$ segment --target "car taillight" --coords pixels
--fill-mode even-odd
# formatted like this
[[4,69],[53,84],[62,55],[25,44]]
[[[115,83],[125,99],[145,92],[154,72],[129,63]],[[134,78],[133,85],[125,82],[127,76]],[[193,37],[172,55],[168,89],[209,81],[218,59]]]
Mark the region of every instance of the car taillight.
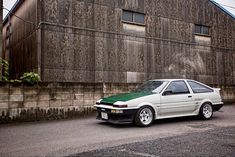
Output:
[[114,103],[113,107],[120,108],[127,108],[129,106],[127,105],[115,105]]

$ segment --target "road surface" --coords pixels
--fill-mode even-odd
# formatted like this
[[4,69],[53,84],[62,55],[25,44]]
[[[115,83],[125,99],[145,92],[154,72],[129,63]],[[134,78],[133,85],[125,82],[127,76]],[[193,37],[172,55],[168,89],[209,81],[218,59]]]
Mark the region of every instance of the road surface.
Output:
[[[230,141],[235,141],[234,133],[235,121],[235,105],[228,105],[222,108],[221,112],[216,112],[211,120],[207,121],[200,120],[195,117],[188,117],[154,121],[156,122],[150,127],[146,128],[140,128],[133,125],[113,125],[98,121],[93,117],[82,119],[59,121],[53,121],[18,124],[0,125],[0,156],[67,156],[71,155],[78,156],[88,156],[94,154],[94,152],[102,155],[108,152],[129,156],[131,156],[135,152],[134,156],[142,156],[149,155],[164,156],[163,153],[155,154],[149,145],[153,144],[155,151],[164,152],[168,155],[166,151],[170,150],[178,152],[176,155],[184,155],[185,152],[176,151],[180,148],[189,147],[193,147],[196,145],[200,145],[204,146],[200,149],[195,147],[195,150],[185,149],[188,151],[196,152],[201,151],[202,155],[205,149],[214,152],[214,149],[211,149],[214,142],[216,151],[218,146],[222,149],[227,145],[235,149],[234,144]],[[227,139],[227,135],[232,140],[223,142],[223,139]],[[147,150],[141,152],[141,150],[138,145],[143,147]],[[226,153],[231,154],[233,153],[229,148]],[[222,132],[222,137],[216,140]],[[183,140],[178,144],[179,139]],[[207,147],[206,142],[207,143],[211,144]],[[204,138],[208,136],[212,138]],[[118,148],[118,153],[117,153],[116,148]],[[189,140],[191,143],[187,144]],[[161,141],[167,141],[165,143]],[[223,147],[220,147],[223,143]]]
[[122,156],[135,157],[150,157],[167,156],[167,157],[171,156],[175,157],[176,156],[184,156],[188,157],[192,156],[215,157],[222,157],[220,156],[227,157],[225,156],[231,157],[235,157],[235,127],[227,127],[225,128],[215,129],[207,131],[201,132],[184,134],[179,136],[173,137],[169,137],[152,140],[139,142],[108,148],[101,149],[72,155],[74,157],[78,156],[79,157],[118,157]]

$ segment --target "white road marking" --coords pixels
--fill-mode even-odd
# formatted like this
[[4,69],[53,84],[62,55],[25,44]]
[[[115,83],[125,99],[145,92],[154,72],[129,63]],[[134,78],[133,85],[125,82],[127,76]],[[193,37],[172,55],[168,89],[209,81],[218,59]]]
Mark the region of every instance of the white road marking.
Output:
[[127,152],[127,153],[136,155],[146,157],[161,157],[159,156],[158,156],[146,153],[142,153],[134,151],[124,149],[120,149],[122,150],[119,150],[119,152]]

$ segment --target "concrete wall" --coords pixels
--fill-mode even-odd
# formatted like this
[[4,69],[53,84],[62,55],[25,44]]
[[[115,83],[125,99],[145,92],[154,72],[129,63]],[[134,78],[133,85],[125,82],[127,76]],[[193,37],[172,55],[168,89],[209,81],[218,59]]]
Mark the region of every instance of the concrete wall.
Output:
[[[0,123],[2,123],[28,121],[51,120],[59,119],[72,118],[84,116],[88,115],[93,112],[93,106],[97,100],[101,98],[120,93],[125,93],[131,91],[136,88],[137,84],[106,84],[98,83],[94,84],[80,83],[63,83],[45,84],[45,83],[40,85],[31,87],[32,86],[14,85],[0,85]],[[235,87],[223,87],[221,92],[223,96],[225,103],[235,102]]]
[[[87,0],[74,1],[64,0],[44,0],[41,5],[42,9],[42,77],[45,82],[104,82],[133,83],[143,82],[144,80],[160,78],[191,78],[208,84],[227,85],[235,85],[235,20],[226,14],[213,4],[207,0]],[[140,12],[146,14],[144,26],[140,26],[129,24],[122,22],[122,9],[130,10]],[[194,35],[194,24],[208,25],[210,28],[210,37],[205,37]]]
[[132,90],[136,87],[136,84],[129,84],[128,86],[124,84],[84,84],[59,83],[55,84],[42,84],[38,86],[34,86],[12,85],[0,85],[0,123],[23,121],[51,120],[56,119],[72,118],[76,117],[83,116],[90,114],[93,110],[93,106],[97,100],[103,97],[109,96],[118,93],[123,93]]

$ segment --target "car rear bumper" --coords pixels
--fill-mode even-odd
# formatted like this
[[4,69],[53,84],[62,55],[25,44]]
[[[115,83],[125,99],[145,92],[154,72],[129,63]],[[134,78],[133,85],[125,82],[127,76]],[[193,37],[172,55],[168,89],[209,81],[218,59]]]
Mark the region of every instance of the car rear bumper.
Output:
[[[101,120],[115,124],[126,124],[133,123],[134,117],[138,109],[122,109],[123,113],[113,113],[112,114],[111,109],[106,109],[97,107],[97,119],[100,120]],[[101,114],[102,112],[107,114],[108,116],[108,118],[106,119],[102,118]]]
[[215,112],[220,110],[223,106],[223,104],[214,104],[216,105],[212,105],[213,111]]

